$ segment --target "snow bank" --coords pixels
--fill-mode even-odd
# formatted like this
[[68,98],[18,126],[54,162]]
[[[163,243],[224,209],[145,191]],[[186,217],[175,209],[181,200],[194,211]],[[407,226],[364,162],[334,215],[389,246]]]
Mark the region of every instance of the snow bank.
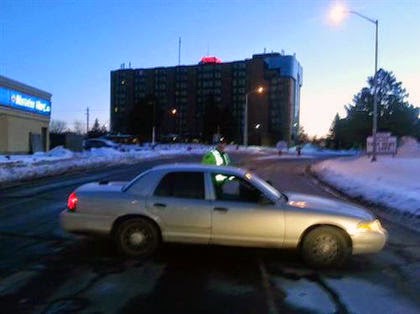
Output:
[[[332,150],[324,148],[309,143],[304,145],[303,145],[301,149],[301,155],[320,156],[326,155],[331,156],[341,156],[356,155],[360,154],[360,150]],[[288,148],[288,152],[295,152],[297,151],[296,146]]]
[[0,184],[23,181],[48,176],[62,174],[73,170],[77,170],[121,164],[127,164],[139,162],[139,161],[164,156],[190,153],[191,154],[202,154],[210,148],[204,145],[180,145],[159,145],[154,148],[150,147],[141,147],[134,145],[127,146],[121,151],[111,148],[94,148],[89,151],[79,152],[72,152],[62,147],[57,147],[48,152],[41,152],[30,155],[0,155]]
[[418,226],[420,222],[420,151],[417,141],[406,140],[396,157],[386,156],[378,156],[377,162],[372,162],[368,156],[345,158],[324,161],[313,166],[312,169],[318,176],[322,180],[335,187],[344,193],[352,197],[360,198],[366,201],[382,205],[389,209],[389,212],[405,217],[414,225]]
[[397,151],[398,156],[403,157],[409,157],[420,158],[420,143],[415,139],[411,137],[403,137],[401,140],[401,145],[398,149],[398,153]]
[[[313,158],[317,156],[342,156],[357,155],[361,152],[357,150],[332,150],[324,148],[311,144],[304,144],[301,149],[301,156],[304,156],[308,158]],[[240,146],[238,150],[242,152],[265,153],[273,153],[277,154],[279,149],[271,147],[251,146],[246,147]],[[282,150],[282,154],[283,158],[287,158],[291,156],[297,156],[297,151],[296,146],[293,146]],[[234,146],[230,146],[230,149],[234,149]],[[272,157],[267,156],[268,159]]]

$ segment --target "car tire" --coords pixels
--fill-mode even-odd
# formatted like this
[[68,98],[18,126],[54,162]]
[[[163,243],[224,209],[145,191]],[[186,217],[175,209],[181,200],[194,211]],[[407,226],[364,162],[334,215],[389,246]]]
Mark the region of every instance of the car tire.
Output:
[[342,266],[349,256],[351,252],[351,248],[344,233],[336,227],[324,226],[322,227],[318,227],[308,232],[305,236],[302,243],[301,248],[302,257],[307,264],[313,267],[319,268],[334,267]]
[[156,250],[159,247],[160,241],[159,231],[155,225],[145,219],[137,218],[133,218],[123,222],[118,226],[115,238],[117,246],[121,253],[133,257],[146,257],[152,255]]

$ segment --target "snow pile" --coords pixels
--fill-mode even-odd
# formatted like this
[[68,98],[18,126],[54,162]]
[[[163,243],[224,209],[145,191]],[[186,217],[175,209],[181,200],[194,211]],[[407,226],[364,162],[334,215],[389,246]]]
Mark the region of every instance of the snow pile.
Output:
[[376,162],[372,162],[368,156],[364,156],[357,158],[341,158],[323,161],[312,167],[312,169],[318,176],[322,180],[335,187],[349,196],[359,198],[372,203],[379,204],[388,208],[391,213],[396,213],[403,216],[403,218],[408,218],[413,225],[420,225],[420,158],[418,144],[415,150],[412,141],[409,141],[401,147],[400,152],[396,157],[379,155]]
[[[341,156],[356,155],[360,153],[360,151],[356,150],[332,150],[317,146],[309,143],[304,145],[301,148],[301,155],[318,156],[326,155],[331,156]],[[296,146],[288,148],[288,152],[294,152],[298,151]]]
[[103,148],[93,148],[89,151],[86,151],[82,154],[85,156],[95,158],[102,158],[100,157],[107,158],[114,158],[115,156],[120,157],[124,154],[124,153],[113,148],[105,147],[101,147]]
[[49,160],[56,159],[54,160],[71,158],[75,155],[74,154],[73,152],[67,149],[63,148],[63,146],[58,146],[47,152],[37,152],[33,154],[33,158],[38,158],[38,160]]
[[210,148],[204,145],[180,145],[159,145],[155,147],[141,147],[133,145],[122,151],[111,148],[93,148],[89,151],[79,152],[72,152],[62,147],[57,147],[48,152],[41,152],[30,155],[16,155],[0,156],[0,184],[12,182],[18,182],[47,176],[63,174],[73,170],[77,170],[108,166],[119,164],[126,164],[135,163],[147,159],[156,158],[162,156],[185,154],[202,154]]
[[401,140],[401,144],[398,150],[397,155],[403,157],[413,157],[420,158],[420,144],[415,138],[409,137],[403,137]]
[[6,164],[12,165],[35,164],[44,162],[49,161],[55,161],[60,160],[69,159],[74,157],[74,153],[68,149],[64,149],[61,145],[47,152],[37,152],[32,155],[0,155],[0,166]]
[[[357,150],[332,150],[328,149],[308,143],[302,146],[301,151],[301,157],[312,158],[318,156],[343,156],[356,155],[361,153]],[[261,153],[271,153],[278,154],[278,149],[272,147],[250,146],[246,148],[242,146],[238,147],[238,151],[244,152]],[[282,155],[281,153],[282,158],[294,158],[297,154],[297,146],[293,146],[282,150]],[[275,156],[264,156],[265,159],[275,158]],[[233,150],[235,146],[230,146],[230,149]]]

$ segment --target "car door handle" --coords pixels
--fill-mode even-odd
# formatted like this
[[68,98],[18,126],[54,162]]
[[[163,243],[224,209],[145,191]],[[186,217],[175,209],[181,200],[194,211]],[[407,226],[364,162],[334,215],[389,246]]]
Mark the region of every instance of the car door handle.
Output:
[[214,211],[226,212],[229,210],[227,208],[221,207],[216,207],[215,206]]
[[160,203],[154,203],[155,208],[156,207],[160,207],[162,208],[166,207],[166,204]]

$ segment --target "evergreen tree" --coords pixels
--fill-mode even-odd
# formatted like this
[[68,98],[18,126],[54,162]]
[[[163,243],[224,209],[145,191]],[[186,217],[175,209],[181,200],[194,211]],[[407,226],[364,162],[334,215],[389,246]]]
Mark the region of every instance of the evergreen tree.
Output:
[[89,129],[88,136],[90,138],[96,138],[107,134],[107,127],[106,129],[105,125],[101,126],[100,127],[99,120],[96,118],[92,127],[90,131]]
[[[397,81],[393,73],[380,69],[377,73],[376,78],[378,126],[378,132],[390,132],[394,135],[399,136],[409,135],[419,137],[420,130],[419,115],[419,108],[409,104],[407,101],[408,94],[402,86],[402,83]],[[364,146],[366,138],[372,134],[373,112],[374,78],[371,76],[368,80],[368,86],[363,88],[359,93],[354,96],[353,103],[345,107],[346,111],[346,117],[342,119],[337,115],[335,116],[328,140],[331,145],[337,148],[347,148]]]

